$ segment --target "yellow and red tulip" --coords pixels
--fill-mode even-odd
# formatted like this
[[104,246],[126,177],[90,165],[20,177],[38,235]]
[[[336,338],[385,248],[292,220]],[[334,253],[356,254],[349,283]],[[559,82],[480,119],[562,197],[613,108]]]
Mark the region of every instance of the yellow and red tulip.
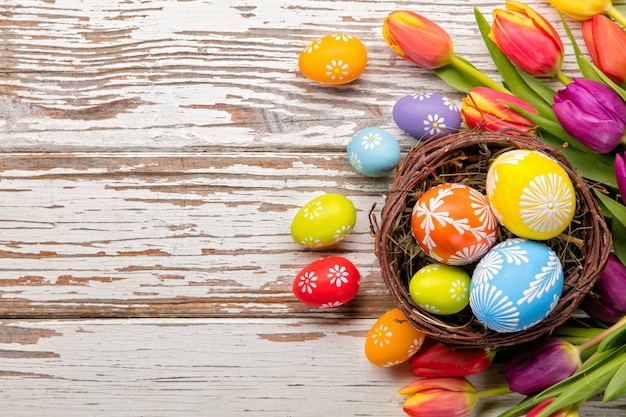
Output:
[[397,54],[423,68],[430,69],[436,69],[451,63],[454,55],[452,40],[446,31],[434,22],[414,12],[403,10],[392,11],[384,20],[383,27],[383,35],[386,42]]
[[476,87],[469,90],[466,97],[463,100],[463,104],[461,110],[461,115],[468,129],[486,130],[497,131],[504,129],[513,129],[528,132],[532,131],[536,127],[534,123],[521,115],[510,106],[511,104],[537,115],[537,111],[527,102],[517,97],[507,93],[496,91],[486,87]]
[[495,355],[495,350],[488,351],[478,348],[471,348],[455,349],[439,341],[431,341],[426,344],[409,360],[413,368],[413,375],[420,377],[442,377],[465,376],[475,374],[483,371],[489,367]]
[[587,20],[582,23],[582,32],[584,40],[593,62],[597,67],[613,81],[622,87],[626,87],[626,30],[620,27],[609,18],[603,15],[596,15],[591,19]]
[[493,22],[489,36],[509,59],[513,63],[525,72],[535,76],[550,76],[559,74],[563,62],[564,48],[561,39],[552,25],[545,19],[531,8],[522,3],[513,1],[506,1],[506,10],[496,8],[493,12]]
[[415,381],[401,388],[398,393],[408,397],[404,403],[403,410],[409,415],[413,417],[463,417],[470,413],[478,401],[479,397],[478,393],[474,386],[463,378],[426,378]]
[[581,20],[585,20],[590,19],[594,16],[601,14],[606,14],[619,21],[622,25],[626,26],[626,17],[614,7],[611,0],[547,0],[550,4],[564,14],[574,19]]

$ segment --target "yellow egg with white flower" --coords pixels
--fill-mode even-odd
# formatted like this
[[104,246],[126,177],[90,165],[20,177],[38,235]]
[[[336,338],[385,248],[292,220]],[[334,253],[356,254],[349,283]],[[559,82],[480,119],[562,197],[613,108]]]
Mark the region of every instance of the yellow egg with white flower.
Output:
[[568,174],[556,160],[541,152],[533,150],[518,149],[506,152],[498,156],[491,164],[488,171],[486,183],[486,195],[495,215],[501,224],[517,236],[534,240],[545,240],[559,235],[571,224],[576,208],[576,196],[574,187]]

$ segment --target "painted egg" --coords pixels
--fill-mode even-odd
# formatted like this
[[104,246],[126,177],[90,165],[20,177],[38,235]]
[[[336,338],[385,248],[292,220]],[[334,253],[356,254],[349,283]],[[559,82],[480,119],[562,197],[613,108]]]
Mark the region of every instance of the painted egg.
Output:
[[556,160],[540,152],[532,150],[511,150],[497,157],[489,167],[487,178],[487,198],[499,222],[510,231],[520,237],[536,240],[544,240],[557,236],[569,226],[574,215],[576,206],[576,195],[570,177]]
[[401,152],[399,144],[393,136],[383,129],[370,127],[360,130],[351,139],[347,146],[347,150],[348,158],[353,168],[358,172],[371,177],[380,177],[395,169],[400,160]]
[[313,199],[307,203],[298,211],[293,220],[291,226],[291,234],[294,241],[305,247],[312,248],[322,248],[330,246],[343,240],[353,229],[356,222],[356,210],[352,202],[346,197],[340,194],[332,193],[328,193]]
[[486,199],[480,192],[473,188],[459,183],[445,183],[432,187],[420,196],[412,211],[411,224],[413,234],[420,247],[431,257],[437,261],[450,265],[464,265],[476,261],[494,245],[497,237],[497,222]]
[[447,265],[439,263],[435,263],[422,267],[411,279],[409,285],[409,292],[412,299],[418,306],[434,314],[448,315],[457,313],[464,309],[469,303],[470,275],[460,267]]
[[439,138],[459,131],[461,124],[461,117],[460,112],[455,102],[447,97],[436,93],[427,93],[422,92],[414,94],[408,95],[397,101],[393,108],[392,112],[394,120],[398,127],[417,140],[421,141]]
[[564,280],[562,265],[557,255],[552,249],[540,242],[518,238],[513,238],[502,242],[492,248],[478,263],[473,273],[470,288],[470,306],[476,318],[486,327],[499,333],[510,333],[527,329],[542,321],[555,307],[561,296]]
[[306,78],[323,84],[336,85],[349,83],[359,77],[366,67],[367,61],[367,52],[363,43],[356,37],[345,34],[334,34],[325,36],[312,42],[300,53],[298,64],[300,71]]
[[374,365],[384,367],[393,366],[404,362],[414,355],[421,348],[425,337],[423,333],[415,329],[408,321],[405,314],[398,308],[394,308],[381,316],[370,329],[365,342],[365,354],[368,360]]
[[359,290],[360,282],[360,276],[359,272],[352,262],[345,258],[337,256],[331,256],[319,259],[309,264],[299,272],[294,280],[292,288],[294,294],[299,301],[312,307],[325,308],[335,307],[346,303],[354,298]]

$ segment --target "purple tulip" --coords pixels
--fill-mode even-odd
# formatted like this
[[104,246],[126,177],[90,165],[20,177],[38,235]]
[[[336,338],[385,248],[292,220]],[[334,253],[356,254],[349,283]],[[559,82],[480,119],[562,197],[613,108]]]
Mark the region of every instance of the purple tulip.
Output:
[[626,163],[625,158],[626,154],[616,154],[615,159],[615,173],[619,191],[622,199],[626,201]]
[[583,302],[582,307],[592,316],[609,323],[615,323],[626,314],[626,268],[612,252],[608,258],[606,266],[601,275],[594,285],[592,292]]
[[523,394],[530,394],[540,391],[553,385],[570,376],[580,368],[581,364],[579,353],[575,346],[559,338],[551,337],[535,342],[527,349],[522,350],[504,365],[503,371],[508,382],[510,390]]
[[621,142],[626,142],[626,102],[609,87],[599,82],[582,78],[574,78],[573,82],[567,85],[565,89],[559,90],[554,98],[553,110],[557,118],[563,127],[571,136],[597,153],[607,153],[611,151]]

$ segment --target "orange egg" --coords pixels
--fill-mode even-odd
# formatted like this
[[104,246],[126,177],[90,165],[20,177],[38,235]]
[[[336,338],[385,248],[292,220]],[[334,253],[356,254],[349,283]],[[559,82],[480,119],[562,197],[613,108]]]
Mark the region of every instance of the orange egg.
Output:
[[373,325],[368,334],[365,343],[365,354],[368,360],[374,365],[384,367],[393,366],[404,362],[414,355],[422,345],[424,341],[424,334],[413,327],[408,321],[404,313],[398,308],[394,308],[381,316]]
[[420,196],[413,209],[411,221],[413,235],[420,246],[429,256],[442,263],[453,265],[463,265],[478,261],[495,243],[497,235],[497,220],[485,196],[475,189],[460,183],[444,183],[431,188]]
[[309,44],[300,54],[298,64],[300,70],[306,78],[325,84],[336,85],[349,83],[359,77],[366,67],[367,61],[367,52],[363,43],[356,37],[345,34],[334,34],[325,36]]

